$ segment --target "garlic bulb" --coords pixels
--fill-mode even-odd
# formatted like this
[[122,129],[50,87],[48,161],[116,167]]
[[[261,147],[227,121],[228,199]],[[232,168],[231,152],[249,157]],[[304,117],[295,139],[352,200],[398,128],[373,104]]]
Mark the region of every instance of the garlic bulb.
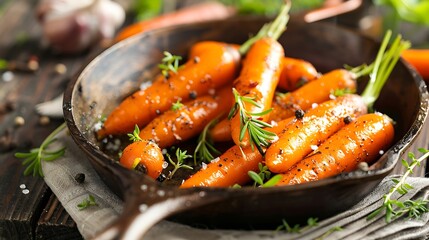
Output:
[[41,0],[37,8],[37,15],[38,19],[41,24],[44,37],[52,48],[62,53],[76,53],[87,49],[103,39],[108,39],[113,37],[116,31],[123,23],[125,19],[125,11],[120,5],[110,0]]

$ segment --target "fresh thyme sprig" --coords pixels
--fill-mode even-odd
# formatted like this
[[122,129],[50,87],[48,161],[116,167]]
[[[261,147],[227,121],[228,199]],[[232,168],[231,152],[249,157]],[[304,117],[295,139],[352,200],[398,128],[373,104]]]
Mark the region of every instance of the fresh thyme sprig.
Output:
[[133,142],[142,141],[141,137],[139,136],[140,132],[140,130],[137,124],[136,123],[133,133],[130,133],[126,135],[130,138],[128,139]]
[[65,129],[67,124],[63,123],[48,136],[42,143],[39,148],[32,149],[27,153],[23,153],[19,152],[15,153],[15,157],[19,158],[23,158],[24,160],[22,164],[27,166],[24,172],[25,176],[32,174],[34,176],[38,176],[42,177],[44,176],[41,165],[41,161],[52,161],[64,155],[65,151],[65,147],[62,147],[56,150],[51,151],[47,151],[46,148],[52,143],[56,141],[56,135],[64,129]]
[[169,174],[167,177],[167,179],[171,179],[178,169],[183,168],[192,170],[193,169],[191,166],[184,164],[184,160],[193,156],[189,155],[187,155],[187,150],[183,151],[179,149],[181,148],[177,148],[176,152],[176,156],[177,162],[174,162],[171,158],[169,154],[166,154],[169,161],[174,167],[174,168]]
[[268,147],[272,141],[276,139],[277,135],[271,132],[264,129],[266,127],[271,128],[272,125],[258,119],[258,118],[267,114],[273,110],[271,109],[256,113],[250,112],[246,110],[244,104],[248,103],[257,107],[261,108],[260,104],[255,101],[255,97],[240,96],[237,90],[233,87],[233,92],[235,100],[235,103],[228,116],[230,120],[235,114],[239,114],[240,120],[240,131],[239,140],[242,141],[247,131],[249,136],[252,149],[255,144],[259,152],[264,155],[263,147]]
[[213,146],[213,142],[211,139],[209,135],[208,130],[212,127],[218,122],[218,118],[214,118],[216,119],[211,120],[204,128],[198,139],[198,143],[195,149],[194,154],[194,164],[196,167],[197,163],[197,159],[199,159],[202,161],[209,161],[214,159],[214,155],[218,155],[221,153]]
[[95,200],[94,196],[90,195],[89,194],[88,199],[84,199],[82,202],[77,205],[77,207],[80,209],[78,210],[83,210],[91,206],[98,206],[98,205]]
[[398,179],[391,179],[396,184],[390,189],[389,193],[385,194],[383,198],[384,198],[383,205],[367,216],[368,220],[372,219],[378,215],[385,209],[385,218],[386,222],[390,222],[392,219],[397,218],[403,215],[408,214],[408,218],[416,218],[420,217],[424,213],[429,212],[427,205],[429,201],[420,199],[414,201],[412,200],[401,201],[393,198],[392,197],[395,192],[398,192],[401,196],[407,193],[413,187],[405,182],[408,176],[412,173],[414,168],[420,165],[422,161],[429,157],[429,150],[421,148],[417,150],[423,154],[418,160],[413,153],[409,153],[408,156],[411,160],[411,163],[409,163],[404,159],[402,159],[402,163],[407,169],[405,173]]
[[172,104],[171,110],[176,111],[180,110],[184,105],[180,100],[177,100],[176,102]]
[[177,72],[179,68],[179,62],[182,58],[181,56],[173,55],[170,53],[166,51],[164,51],[164,53],[165,57],[162,59],[162,63],[158,65],[161,70],[161,73],[166,77],[170,76],[169,75],[169,71],[174,72],[172,73],[177,73]]

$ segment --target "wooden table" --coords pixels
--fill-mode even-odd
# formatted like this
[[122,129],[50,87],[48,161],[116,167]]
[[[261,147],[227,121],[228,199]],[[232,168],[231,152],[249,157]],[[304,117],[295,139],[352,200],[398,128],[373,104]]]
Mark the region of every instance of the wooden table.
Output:
[[[0,72],[0,229],[0,239],[78,239],[82,238],[77,230],[76,225],[44,182],[41,177],[23,176],[24,168],[21,164],[22,160],[15,158],[13,153],[21,151],[27,151],[31,148],[38,147],[47,135],[64,121],[51,119],[49,123],[41,123],[41,118],[35,111],[35,104],[52,99],[63,92],[69,80],[80,67],[83,62],[91,56],[93,52],[72,56],[57,55],[48,49],[44,48],[41,39],[41,29],[33,15],[37,0],[2,0],[0,4],[0,58],[26,63],[30,60],[37,60],[39,67],[35,72],[11,71],[4,76],[4,72]],[[427,141],[429,127],[426,127],[424,132],[411,150],[415,151],[417,147],[427,147],[418,144]],[[414,174],[419,177],[424,175],[424,167]],[[66,66],[66,72],[57,71],[59,66]],[[402,172],[402,167],[398,166],[397,172]]]

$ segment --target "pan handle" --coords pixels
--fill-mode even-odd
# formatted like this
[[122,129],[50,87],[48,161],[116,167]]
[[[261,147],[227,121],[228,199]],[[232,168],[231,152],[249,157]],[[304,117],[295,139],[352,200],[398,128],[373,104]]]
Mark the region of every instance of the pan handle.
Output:
[[135,185],[126,194],[125,204],[123,212],[111,225],[97,235],[93,240],[120,239],[133,240],[142,239],[143,235],[153,226],[160,221],[174,214],[216,202],[227,197],[228,193],[220,189],[207,191],[201,188],[183,189],[177,189],[177,187],[162,187],[158,184],[152,183],[147,184],[147,180],[142,182],[144,183]]

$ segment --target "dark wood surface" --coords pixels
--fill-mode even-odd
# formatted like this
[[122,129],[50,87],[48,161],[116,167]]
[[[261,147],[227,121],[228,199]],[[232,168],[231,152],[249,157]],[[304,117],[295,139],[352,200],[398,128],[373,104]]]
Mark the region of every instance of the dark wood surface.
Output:
[[[39,69],[33,72],[12,71],[13,79],[7,82],[2,79],[4,72],[0,72],[0,232],[0,239],[78,239],[82,238],[77,230],[76,225],[44,182],[41,177],[23,176],[24,167],[21,160],[14,157],[14,152],[27,151],[31,148],[39,146],[46,136],[55,128],[62,123],[62,119],[57,120],[51,119],[47,125],[40,123],[40,117],[35,110],[35,104],[52,99],[61,93],[74,73],[80,68],[83,62],[93,55],[95,51],[73,56],[64,56],[55,54],[43,46],[41,39],[41,30],[35,19],[34,12],[38,0],[2,0],[0,4],[0,58],[26,63],[31,59],[38,59]],[[420,143],[427,143],[429,126],[424,131],[414,145],[411,150],[423,147]],[[55,69],[57,64],[65,64],[67,71],[59,74]],[[18,117],[22,117],[25,121],[22,126],[17,126],[14,120]],[[419,176],[424,176],[424,168],[420,168],[414,175]],[[22,184],[29,190],[29,194],[23,194]],[[401,172],[404,170],[399,166],[395,172]]]

